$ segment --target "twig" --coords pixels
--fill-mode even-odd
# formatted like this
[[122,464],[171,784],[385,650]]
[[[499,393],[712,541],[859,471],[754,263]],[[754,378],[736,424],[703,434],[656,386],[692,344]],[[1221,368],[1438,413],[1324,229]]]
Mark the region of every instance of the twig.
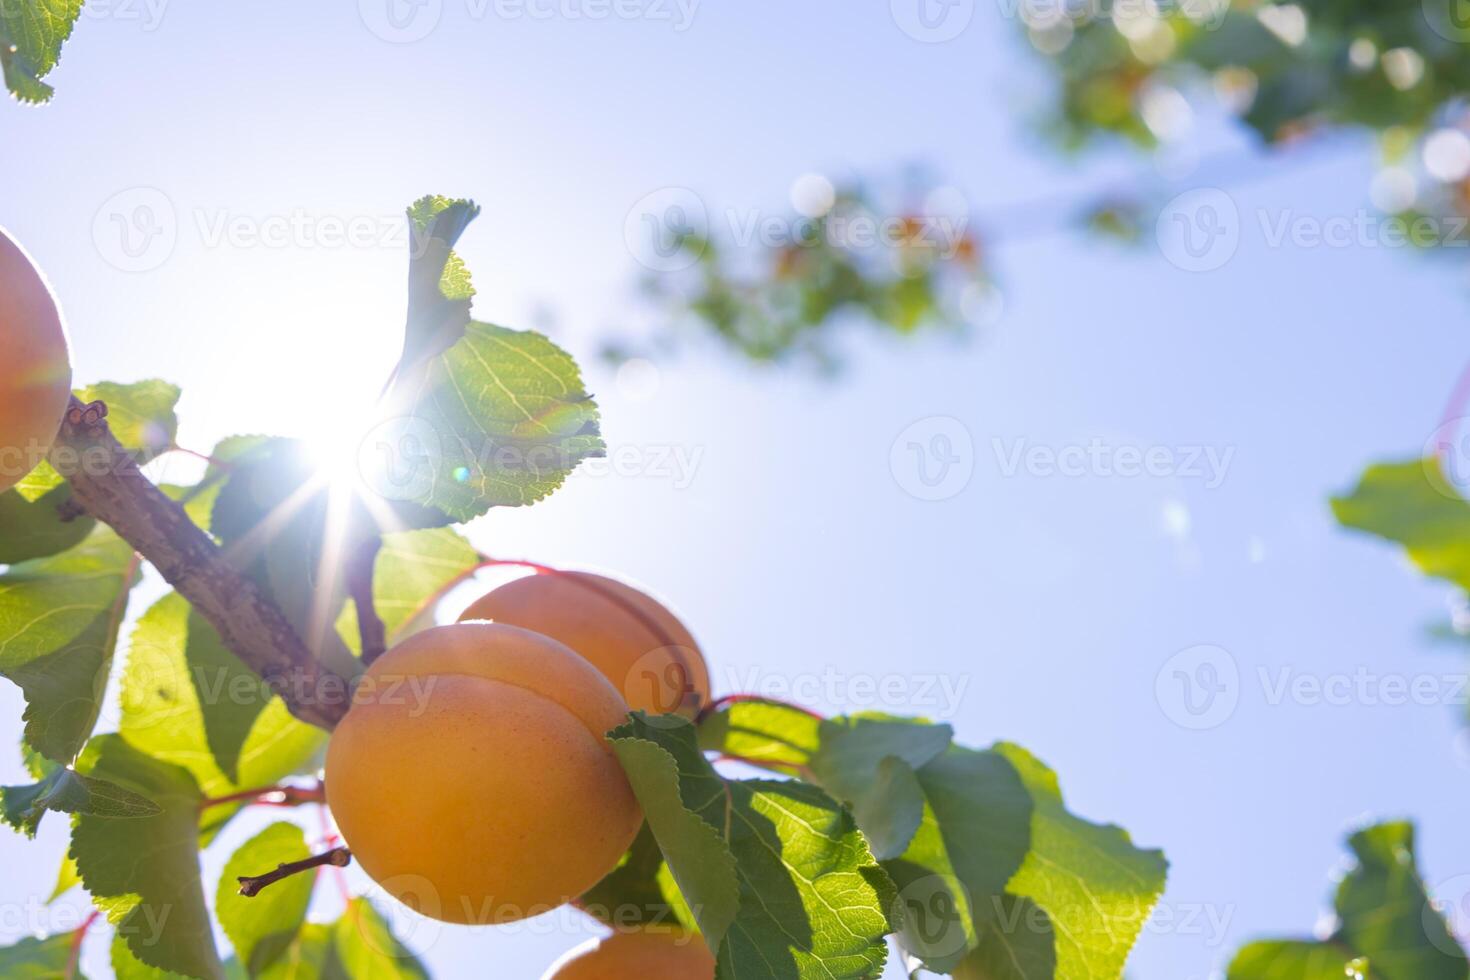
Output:
[[318,663],[277,606],[247,577],[227,561],[210,536],[195,525],[180,505],[167,497],[140,472],[134,458],[115,440],[106,423],[106,407],[101,401],[85,405],[73,398],[49,461],[71,483],[74,500],[90,515],[110,526],[160,573],[218,632],[225,646],[258,674],[300,720],[331,730],[351,706],[348,681]]
[[299,873],[324,866],[345,867],[351,862],[351,853],[346,847],[336,847],[320,854],[298,861],[279,864],[275,870],[258,876],[241,876],[236,879],[239,883],[239,894],[246,897],[254,897],[263,889],[269,885]]
[[345,572],[346,586],[355,606],[361,644],[361,658],[364,665],[369,665],[387,650],[386,627],[375,607],[373,593],[373,580],[375,563],[382,546],[382,536],[374,534],[359,543],[349,557]]
[[255,805],[286,807],[325,802],[325,795],[323,785],[319,781],[315,786],[302,787],[283,785],[277,785],[253,788],[217,797],[208,797],[199,802],[200,809],[240,802]]

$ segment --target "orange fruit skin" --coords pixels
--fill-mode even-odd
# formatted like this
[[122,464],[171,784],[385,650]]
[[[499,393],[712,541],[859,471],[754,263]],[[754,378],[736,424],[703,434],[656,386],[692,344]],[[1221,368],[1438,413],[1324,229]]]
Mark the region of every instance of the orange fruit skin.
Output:
[[466,925],[508,922],[549,911],[586,891],[614,868],[640,829],[643,816],[620,765],[603,735],[624,722],[629,708],[614,688],[582,658],[550,638],[512,626],[469,623],[433,628],[414,635],[373,662],[355,693],[354,704],[328,741],[325,793],[344,840],[363,869],[388,892],[430,917]]
[[604,576],[580,571],[527,576],[500,586],[474,602],[460,617],[461,621],[483,620],[516,625],[550,636],[575,650],[602,672],[623,695],[632,709],[655,714],[678,713],[692,718],[712,698],[708,666],[688,629],[664,606],[639,590]]
[[575,950],[551,969],[542,980],[713,980],[716,962],[701,937],[677,932],[634,930],[619,932]]
[[60,428],[69,401],[71,374],[66,336],[57,303],[47,283],[26,252],[4,230],[0,228],[0,492],[10,489],[44,459]]

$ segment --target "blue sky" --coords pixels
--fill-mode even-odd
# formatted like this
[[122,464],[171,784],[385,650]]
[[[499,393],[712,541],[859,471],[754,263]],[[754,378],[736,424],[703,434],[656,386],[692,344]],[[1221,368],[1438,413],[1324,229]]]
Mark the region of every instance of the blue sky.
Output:
[[[1222,187],[1236,214],[1234,254],[1208,272],[1182,270],[1150,234],[1136,250],[1065,232],[999,242],[991,252],[1004,313],[966,342],[854,337],[839,381],[747,368],[706,350],[621,378],[591,357],[605,331],[638,325],[625,221],[638,200],[665,187],[691,188],[709,208],[784,214],[797,175],[894,174],[917,162],[963,193],[979,216],[1006,209],[1005,230],[1026,228],[1027,200],[1163,181],[1152,161],[1112,151],[1063,160],[1027,126],[1046,89],[1005,3],[978,3],[957,37],[931,44],[903,32],[903,4],[637,4],[638,18],[524,14],[463,0],[427,4],[416,41],[394,42],[380,2],[144,5],[100,5],[76,29],[47,108],[0,107],[7,136],[0,218],[44,265],[67,309],[79,381],[163,376],[184,386],[182,443],[199,449],[232,432],[330,435],[338,408],[373,396],[400,344],[404,254],[386,232],[344,247],[321,239],[328,218],[386,229],[407,202],[428,191],[474,197],[485,209],[460,248],[476,276],[478,317],[513,326],[541,325],[586,362],[610,442],[646,464],[635,472],[585,473],[544,506],[492,514],[469,529],[477,544],[497,554],[614,571],[668,598],[703,642],[720,690],[803,684],[823,710],[868,707],[944,716],[967,744],[1017,740],[1057,769],[1071,808],[1167,850],[1173,867],[1162,920],[1143,937],[1130,964],[1133,977],[1204,980],[1247,938],[1312,930],[1349,828],[1372,816],[1413,816],[1431,882],[1470,873],[1463,704],[1386,704],[1380,687],[1342,699],[1279,696],[1283,683],[1429,678],[1439,701],[1455,701],[1463,659],[1424,641],[1424,626],[1446,618],[1448,589],[1418,579],[1389,547],[1335,529],[1326,501],[1372,459],[1419,454],[1466,359],[1464,267],[1369,239],[1347,247],[1275,241],[1273,230],[1365,214],[1375,162],[1367,142],[1340,140],[1329,152],[1191,172],[1161,185],[1166,198],[1201,184]],[[534,977],[587,929],[568,918],[506,931],[418,929],[412,938],[441,976]],[[36,844],[1,838],[0,937],[69,924],[32,908],[65,848],[64,822],[51,820]],[[1175,671],[1197,678],[1202,663],[1235,667],[1234,710],[1203,731],[1182,726]],[[928,501],[906,445],[939,432],[970,475]],[[172,230],[172,249],[131,263],[110,216],[144,204]],[[277,246],[235,234],[297,217],[313,230]],[[1197,145],[1251,151],[1228,127],[1202,120]],[[899,676],[900,703],[863,704],[865,680]],[[0,690],[0,741],[18,734],[19,698]],[[1157,475],[1125,476],[1127,449],[1155,452]],[[86,947],[87,968],[107,976],[105,936]],[[18,761],[0,757],[0,780],[20,779]]]

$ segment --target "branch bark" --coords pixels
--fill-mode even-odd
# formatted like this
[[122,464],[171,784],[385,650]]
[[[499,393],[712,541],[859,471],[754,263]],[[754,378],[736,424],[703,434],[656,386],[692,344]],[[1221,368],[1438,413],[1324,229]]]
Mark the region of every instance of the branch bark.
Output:
[[351,861],[351,853],[346,847],[336,847],[315,856],[295,862],[279,864],[275,870],[258,876],[241,876],[236,878],[239,883],[239,894],[246,897],[255,897],[264,887],[301,872],[324,866],[346,867]]
[[193,523],[182,507],[143,476],[131,454],[118,443],[105,422],[106,406],[100,402],[85,405],[73,398],[49,461],[71,483],[73,500],[87,513],[108,525],[158,570],[162,577],[214,626],[227,648],[258,674],[300,720],[330,730],[346,713],[352,695],[347,680],[320,665],[273,601],[228,561],[210,536]]
[[386,627],[376,609],[373,596],[373,587],[375,563],[382,546],[382,535],[373,534],[354,547],[348,559],[345,573],[347,590],[354,603],[359,630],[362,663],[370,665],[387,650]]

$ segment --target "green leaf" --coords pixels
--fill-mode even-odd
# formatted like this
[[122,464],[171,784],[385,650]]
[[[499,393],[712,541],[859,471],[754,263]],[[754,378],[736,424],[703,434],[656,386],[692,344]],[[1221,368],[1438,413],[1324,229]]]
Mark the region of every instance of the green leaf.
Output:
[[1341,524],[1368,532],[1402,545],[1415,565],[1426,574],[1443,579],[1470,590],[1470,501],[1466,501],[1443,477],[1438,460],[1432,457],[1420,460],[1371,466],[1363,475],[1357,487],[1349,495],[1332,500],[1333,511]]
[[386,922],[366,899],[358,898],[350,902],[345,913],[333,929],[335,956],[346,976],[356,980],[427,980],[428,973],[414,955],[395,938]]
[[219,922],[234,948],[236,957],[249,976],[256,977],[281,958],[294,941],[305,920],[315,878],[310,874],[295,875],[282,880],[249,899],[239,894],[238,878],[259,875],[273,870],[279,865],[304,859],[311,855],[302,830],[294,824],[279,822],[269,826],[239,848],[226,865],[220,880],[215,907]]
[[1081,821],[1065,811],[1054,774],[1019,747],[1003,744],[982,752],[951,745],[949,726],[873,714],[819,721],[794,708],[762,702],[739,702],[703,722],[704,747],[809,779],[853,807],[853,814],[898,890],[903,916],[898,928],[903,946],[934,972],[951,973],[962,962],[989,980],[1043,976],[1117,976],[1164,885],[1166,866],[1159,852],[1138,850],[1122,831]]
[[407,214],[413,236],[413,251],[410,257],[408,313],[403,351],[395,373],[401,374],[448,350],[461,338],[470,321],[470,306],[474,291],[466,266],[453,249],[466,227],[481,211],[472,201],[451,199],[441,196],[425,196],[409,207]]
[[948,726],[874,713],[825,720],[790,706],[760,701],[739,701],[705,720],[700,737],[705,746],[736,759],[804,777],[848,805],[878,859],[885,860],[902,855],[920,824],[926,804],[914,770],[943,753],[954,734]]
[[352,980],[343,971],[335,955],[332,926],[308,923],[302,927],[293,940],[270,966],[256,976],[258,980]]
[[1273,941],[1253,943],[1239,951],[1229,966],[1228,980],[1352,980],[1354,967],[1367,977],[1367,964],[1348,951],[1325,943],[1302,941]]
[[727,781],[702,756],[693,724],[674,715],[653,719],[636,712],[628,723],[608,735],[645,810],[648,823],[711,948],[717,950],[717,977],[758,976],[773,978],[863,978],[882,972],[895,897],[891,882],[871,854],[850,813],[813,785],[765,780]]
[[0,64],[9,90],[20,102],[41,103],[51,99],[54,89],[40,81],[58,64],[62,46],[70,35],[82,8],[82,0],[11,0],[0,6]]
[[1344,976],[1343,971],[1356,966],[1374,980],[1462,980],[1470,975],[1470,964],[1429,895],[1416,868],[1413,826],[1406,822],[1390,822],[1369,827],[1348,838],[1357,863],[1343,878],[1336,891],[1337,930],[1327,941],[1296,940],[1257,942],[1242,948],[1230,965],[1226,980],[1313,980]]
[[152,801],[117,785],[58,766],[38,783],[32,785],[0,787],[0,814],[7,823],[33,838],[43,814],[48,811],[83,813],[112,818],[135,818],[157,815],[161,810]]
[[796,774],[809,764],[812,757],[820,748],[822,719],[786,705],[762,701],[740,701],[732,704],[702,721],[700,731],[701,744],[708,750],[717,751],[742,760]]
[[98,717],[128,594],[139,577],[132,549],[108,528],[98,527],[80,546],[59,555],[13,565],[0,578],[0,674],[21,686],[27,703],[25,737],[29,744],[52,761],[69,765],[90,735]]
[[[239,759],[256,721],[274,696],[261,679],[226,648],[217,631],[176,593],[171,593],[144,614],[136,628],[123,681],[124,714],[120,729],[143,748],[160,748],[158,741],[140,734],[153,729],[155,734],[173,733],[173,723],[194,721],[190,707],[197,706],[205,742],[219,771],[231,783],[239,783]],[[207,784],[210,774],[190,768],[196,777]],[[172,649],[181,646],[182,662]],[[161,758],[170,758],[164,752],[154,752]]]
[[541,335],[471,321],[469,304],[474,293],[466,267],[452,249],[467,225],[480,213],[474,202],[431,196],[416,201],[407,211],[414,236],[404,348],[392,379],[389,409],[373,433],[387,454],[378,471],[366,474],[368,484],[390,501],[418,503],[464,523],[493,507],[529,504],[553,492],[583,459],[604,453],[596,408],[571,357]]
[[85,774],[117,784],[154,801],[162,810],[156,816],[123,820],[84,814],[75,817],[70,853],[95,904],[108,916],[132,954],[146,965],[206,980],[223,977],[223,970],[214,945],[210,917],[205,904],[198,859],[200,791],[188,771],[145,755],[116,734],[94,737],[77,767]]
[[1349,843],[1358,865],[1340,884],[1336,898],[1340,942],[1369,959],[1375,975],[1392,980],[1462,980],[1470,974],[1470,962],[1450,933],[1444,918],[1434,910],[1416,867],[1413,825],[1403,821],[1372,826],[1351,836]]
[[[222,647],[215,631],[194,614],[181,596],[170,594],[150,608],[140,619],[133,634],[122,680],[122,708],[119,729],[132,745],[158,759],[188,769],[206,796],[217,797],[254,786],[270,785],[311,765],[324,745],[327,733],[292,717],[279,697],[270,696],[262,681]],[[219,753],[236,761],[234,774],[227,773],[218,761]]]
[[1032,820],[1036,807],[1019,773],[1006,757],[996,750],[978,751],[955,746],[917,771],[926,800],[924,820],[905,854],[886,865],[899,888],[906,915],[902,938],[905,946],[935,971],[949,971],[974,947],[970,963],[981,964],[997,978],[1034,975],[1052,976],[1056,962],[1050,931],[1034,937],[1015,936],[1016,914],[1028,912],[1006,888],[1025,862],[1032,846]]
[[[1088,823],[1066,812],[1055,774],[1020,747],[1002,742],[994,749],[1013,764],[1032,800],[1031,843],[1024,864],[1006,886],[1007,893],[1043,912],[1054,935],[1055,962],[1058,976],[1121,976],[1129,952],[1163,890],[1168,866],[1160,852],[1137,849],[1122,829]],[[1038,932],[1019,922],[1023,943],[1040,939]]]
[[58,873],[57,880],[50,895],[47,899],[48,904],[56,900],[81,883],[80,876],[76,869],[75,862],[69,855],[64,855]]
[[44,939],[25,938],[12,945],[0,948],[0,975],[9,980],[55,980],[59,977],[72,976],[79,980],[86,980],[80,972],[68,973],[68,968],[71,964],[73,944],[76,938],[76,933],[61,933]]
[[[448,528],[386,533],[375,564],[373,584],[374,606],[383,622],[390,645],[401,641],[420,628],[433,625],[431,600],[479,566],[482,557],[460,534]],[[338,632],[354,649],[359,639],[355,605],[348,603],[337,625]]]
[[881,716],[856,716],[823,722],[819,731],[821,744],[810,760],[810,768],[816,782],[836,798],[851,805],[856,820],[879,860],[897,857],[905,851],[922,821],[925,803],[923,792],[914,770],[946,752],[953,734],[950,726]]
[[80,544],[96,526],[96,520],[85,514],[64,521],[58,508],[72,497],[69,486],[58,486],[42,494],[38,499],[30,500],[14,489],[0,493],[0,564],[14,564],[55,555]]
[[460,523],[482,515],[492,506],[526,506],[556,490],[583,459],[604,454],[596,405],[585,389],[575,360],[543,336],[472,321],[455,346],[398,375],[391,410],[397,417],[382,424],[387,430],[413,436],[415,448],[393,464],[402,474],[374,474],[369,484],[441,511]]
[[676,925],[687,931],[697,931],[699,926],[668,866],[651,829],[646,823],[616,868],[578,900],[578,908],[610,927],[625,929],[635,926],[661,926]]

